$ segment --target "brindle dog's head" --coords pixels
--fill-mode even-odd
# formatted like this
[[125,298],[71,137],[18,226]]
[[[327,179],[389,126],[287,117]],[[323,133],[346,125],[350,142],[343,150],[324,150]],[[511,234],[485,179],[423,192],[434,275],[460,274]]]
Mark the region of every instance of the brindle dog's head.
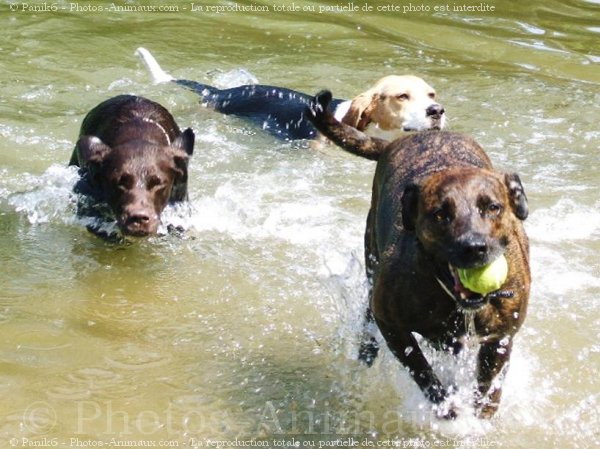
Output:
[[515,228],[514,220],[524,220],[528,214],[527,199],[518,175],[514,174],[503,174],[483,169],[462,167],[444,170],[430,175],[419,185],[412,184],[405,189],[402,199],[403,212],[402,217],[403,227],[408,231],[414,231],[424,251],[445,271],[442,275],[461,306],[465,308],[472,308],[480,306],[485,302],[482,296],[469,291],[461,285],[456,272],[456,268],[472,268],[484,266],[503,254]]
[[193,147],[194,136],[192,130],[187,130],[169,146],[162,146],[154,143],[137,140],[130,141],[112,148],[93,136],[84,136],[79,139],[77,145],[81,160],[85,160],[89,171],[91,184],[101,192],[102,199],[108,203],[116,218],[118,226],[124,234],[134,236],[145,236],[156,233],[160,220],[160,215],[170,199],[174,189],[187,181],[187,168],[189,156]]

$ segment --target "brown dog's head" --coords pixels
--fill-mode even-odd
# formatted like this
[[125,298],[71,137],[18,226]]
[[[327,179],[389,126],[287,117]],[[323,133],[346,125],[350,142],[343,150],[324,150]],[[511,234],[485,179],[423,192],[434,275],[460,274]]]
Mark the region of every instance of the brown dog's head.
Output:
[[527,200],[519,177],[515,174],[500,174],[492,171],[476,168],[453,168],[432,174],[419,186],[412,184],[405,189],[402,199],[402,222],[405,230],[414,232],[424,251],[435,260],[441,267],[448,266],[451,279],[448,280],[464,307],[483,304],[483,298],[457,284],[456,268],[470,268],[481,267],[491,262],[504,253],[517,225],[514,221],[523,220],[528,216]]
[[77,143],[80,160],[85,160],[91,185],[100,191],[103,200],[109,204],[116,218],[118,226],[124,234],[134,236],[145,236],[156,233],[160,220],[160,215],[170,199],[174,190],[187,183],[187,167],[189,156],[193,152],[194,136],[192,129],[188,129],[169,146],[161,146],[154,143],[138,140],[129,141],[111,148],[95,136],[82,136]]

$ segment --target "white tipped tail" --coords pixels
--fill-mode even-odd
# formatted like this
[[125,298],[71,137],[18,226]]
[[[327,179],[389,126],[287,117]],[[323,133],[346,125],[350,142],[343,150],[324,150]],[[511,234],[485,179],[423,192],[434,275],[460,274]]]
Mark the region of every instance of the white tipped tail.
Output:
[[136,51],[136,55],[140,56],[143,61],[151,73],[154,83],[157,84],[166,83],[175,80],[172,76],[165,72],[160,66],[156,60],[148,50],[142,47],[138,47]]

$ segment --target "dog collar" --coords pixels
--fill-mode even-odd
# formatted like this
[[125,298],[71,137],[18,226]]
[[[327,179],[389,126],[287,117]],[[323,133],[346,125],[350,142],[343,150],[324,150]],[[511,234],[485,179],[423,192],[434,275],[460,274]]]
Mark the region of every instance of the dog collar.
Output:
[[436,276],[435,278],[436,280],[440,285],[444,291],[445,292],[454,300],[456,299],[455,296],[445,284],[445,283]]
[[[487,301],[495,299],[499,299],[510,298],[514,297],[514,291],[510,290],[496,290],[485,295],[483,298]],[[447,293],[453,300],[457,300],[455,296],[446,285],[443,281],[436,276],[435,278],[440,285],[446,294]]]

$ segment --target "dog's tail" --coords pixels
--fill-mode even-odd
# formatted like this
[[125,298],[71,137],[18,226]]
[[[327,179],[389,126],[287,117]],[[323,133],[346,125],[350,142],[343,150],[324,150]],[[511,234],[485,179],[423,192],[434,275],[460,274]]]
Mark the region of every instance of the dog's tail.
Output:
[[306,109],[305,114],[313,124],[324,136],[332,141],[343,149],[353,154],[372,160],[378,160],[380,156],[388,145],[389,141],[377,138],[371,137],[355,128],[340,122],[336,119],[329,109],[329,105],[332,99],[332,92],[325,90],[317,94]]
[[182,86],[198,94],[203,98],[209,95],[218,93],[218,89],[211,86],[194,81],[189,80],[177,79],[170,75],[162,69],[152,54],[146,49],[142,47],[138,47],[135,54],[140,57],[149,70],[155,84],[160,84],[169,82],[173,82]]
[[163,70],[158,63],[151,53],[146,49],[142,47],[138,47],[136,51],[136,55],[140,57],[145,64],[149,70],[152,76],[154,83],[158,84],[170,82],[175,80],[174,78]]

